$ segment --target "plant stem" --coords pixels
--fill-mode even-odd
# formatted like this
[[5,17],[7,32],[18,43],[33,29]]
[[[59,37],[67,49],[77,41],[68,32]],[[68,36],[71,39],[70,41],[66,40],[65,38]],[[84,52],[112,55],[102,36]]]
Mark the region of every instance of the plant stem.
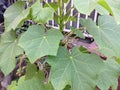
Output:
[[62,11],[63,13],[62,6],[63,8],[62,1],[62,0],[58,0],[59,13],[59,28],[62,33],[64,27],[63,18],[63,14]]

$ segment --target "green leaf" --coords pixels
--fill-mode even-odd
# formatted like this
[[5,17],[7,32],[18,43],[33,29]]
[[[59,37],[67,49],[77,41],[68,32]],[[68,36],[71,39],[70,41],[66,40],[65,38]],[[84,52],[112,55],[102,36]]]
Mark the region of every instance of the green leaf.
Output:
[[85,37],[82,32],[82,30],[74,28],[75,27],[70,27],[70,31],[71,30],[75,33],[73,34],[77,34],[75,35],[81,38],[85,38]]
[[39,90],[54,90],[50,82],[46,84],[44,84],[44,78],[45,80],[43,73],[44,72],[36,72],[34,76],[33,76],[29,79],[26,80],[25,78],[26,76],[19,77],[21,78],[17,81],[19,82],[13,81],[12,81],[11,85],[8,86],[7,90],[36,90],[34,89]]
[[114,59],[110,59],[104,62],[104,66],[102,67],[98,77],[97,86],[102,90],[108,90],[111,85],[112,89],[113,90],[117,90],[118,82],[118,78],[120,74],[120,66]]
[[81,46],[80,45],[79,50],[84,53],[88,53],[88,51],[85,47]]
[[67,3],[71,0],[64,0],[61,2],[66,3]]
[[17,45],[17,41],[15,32],[13,31],[9,31],[11,32],[7,32],[3,34],[2,34],[1,38],[0,47],[0,68],[4,73],[6,75],[11,72],[14,68],[16,64],[16,60],[15,59],[16,55],[22,54],[23,52],[23,50]]
[[54,15],[54,9],[50,7],[47,7],[43,8],[41,3],[37,1],[36,3],[32,5],[31,10],[32,10],[31,14],[32,18],[35,22],[42,23],[42,24],[47,23],[48,20],[52,20]]
[[63,15],[63,21],[65,22],[68,21],[66,22],[72,21],[76,21],[77,18],[73,16],[68,16],[67,13],[64,17]]
[[64,89],[66,85],[71,85],[71,90],[92,90],[94,89],[96,85],[97,75],[101,69],[102,65],[103,65],[103,61],[97,56],[93,54],[87,54],[80,52],[78,48],[74,48],[72,51],[72,54],[68,54],[70,53],[64,48],[60,47],[58,51],[58,53],[56,57],[54,56],[49,56],[46,61],[51,65],[51,74],[50,79],[53,86],[55,90],[60,90]]
[[109,15],[111,13],[103,7],[104,6],[99,5],[94,9],[101,15]]
[[37,72],[37,68],[35,64],[30,64],[30,62],[27,66],[25,79],[29,79],[33,77],[36,73]]
[[120,63],[120,58],[116,58],[116,63],[117,61],[119,65]]
[[59,47],[60,40],[61,40],[63,36],[62,36],[61,32],[55,29],[51,29],[46,32],[45,33],[45,28],[41,27],[43,26],[36,25],[32,25],[34,26],[29,27],[27,33],[26,31],[20,39],[19,45],[25,50],[26,54],[28,57],[31,63],[34,63],[37,59],[46,55],[56,55],[57,53],[57,51]]
[[106,9],[108,12],[109,10],[109,14],[110,12],[113,16],[113,13],[110,7],[107,2],[107,0],[99,0],[98,3],[100,5]]
[[17,90],[36,90],[34,89],[39,90],[53,90],[52,85],[50,83],[44,84],[44,78],[43,73],[39,72],[37,72],[36,75],[35,75],[30,79],[25,80],[25,77],[21,77],[19,81],[18,82]]
[[93,35],[94,38],[97,44],[98,44],[99,50],[100,51],[105,55],[108,57],[114,57],[112,56],[119,58],[120,58],[120,50],[119,52],[120,42],[119,44],[120,40],[119,35],[120,35],[120,31],[119,28],[120,30],[120,25],[117,25],[113,17],[106,15],[102,16],[99,16],[98,21],[98,27],[91,19],[85,20],[81,20],[82,25],[85,26],[88,31],[91,35]]
[[46,4],[45,3],[44,8],[48,7],[52,7],[56,12],[58,9],[58,5],[54,2],[52,3]]
[[74,5],[77,10],[81,13],[89,15],[95,8],[98,4],[98,0],[73,0]]
[[99,0],[98,3],[99,5],[95,8],[97,9],[99,13],[103,15],[104,14],[112,14],[110,15],[114,16],[115,19],[118,24],[120,24],[120,18],[119,20],[120,16],[120,6],[119,8],[120,4],[120,0]]
[[5,24],[4,22],[5,26],[5,30],[8,31],[9,31],[16,28],[16,27],[21,25],[26,19],[28,19],[29,14],[30,10],[29,8],[25,10],[24,8],[25,6],[25,2],[19,1],[17,2],[11,6],[5,11],[4,15],[5,19]]
[[68,85],[62,90],[71,90],[71,86],[69,85]]
[[78,31],[75,31],[76,36],[80,37],[81,38],[85,38],[85,37],[82,32],[81,30],[76,30]]
[[113,13],[113,15],[118,24],[120,24],[120,0],[106,0],[106,1],[110,7]]
[[[22,89],[27,90],[36,90],[34,89],[39,90],[43,90],[43,88],[44,88],[42,83],[41,82],[40,78],[38,78],[38,73],[37,76],[33,76],[33,78],[31,79],[25,80],[25,77],[21,77],[20,80],[20,84],[18,80],[18,83],[17,90],[24,90]],[[40,77],[40,76],[39,75],[39,77]],[[21,81],[22,81],[22,82],[21,83]]]
[[7,88],[7,90],[16,90],[16,85],[17,85],[16,81],[12,81],[11,86],[10,84]]

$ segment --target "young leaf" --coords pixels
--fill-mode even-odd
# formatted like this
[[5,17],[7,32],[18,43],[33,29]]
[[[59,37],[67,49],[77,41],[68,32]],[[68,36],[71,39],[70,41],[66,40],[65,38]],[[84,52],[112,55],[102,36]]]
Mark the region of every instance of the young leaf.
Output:
[[34,75],[31,79],[25,80],[25,77],[21,77],[19,81],[18,82],[17,90],[24,90],[22,89],[27,90],[36,90],[34,89],[39,90],[54,90],[51,84],[50,83],[44,84],[44,78],[45,80],[43,73],[39,72],[37,72],[36,75]]
[[11,72],[14,68],[16,64],[15,57],[15,56],[23,53],[23,51],[17,44],[16,36],[14,31],[9,31],[11,32],[7,32],[3,34],[2,34],[1,38],[0,47],[0,68],[4,73],[6,75]]
[[72,16],[68,16],[67,13],[64,17],[63,15],[63,21],[65,22],[68,21],[66,22],[72,21],[76,21],[76,17]]
[[106,15],[102,16],[99,16],[98,21],[98,26],[96,25],[95,24],[91,19],[85,20],[81,20],[81,24],[86,27],[86,28],[90,34],[92,34],[95,40],[99,47],[99,49],[102,53],[108,57],[112,57],[114,56],[118,58],[120,58],[120,50],[119,52],[120,42],[119,44],[120,40],[119,35],[120,35],[120,31],[119,28],[120,30],[120,25],[117,25],[113,17]]
[[25,79],[30,79],[36,74],[37,70],[37,68],[35,64],[30,64],[30,62],[27,66]]
[[58,9],[58,5],[55,3],[48,3],[50,4],[46,4],[45,3],[44,8],[49,7],[51,6],[56,12]]
[[82,46],[81,47],[80,45],[79,50],[84,53],[88,53],[88,50]]
[[24,8],[25,6],[25,2],[19,1],[17,2],[11,6],[6,10],[4,14],[5,20],[4,25],[5,23],[5,30],[8,31],[9,31],[16,28],[16,27],[20,25],[27,19],[28,19],[29,14],[30,10],[29,8],[25,10]]
[[71,90],[93,90],[93,87],[94,89],[96,85],[97,75],[99,73],[101,66],[102,68],[103,62],[98,56],[97,56],[93,54],[89,54],[81,53],[78,48],[73,48],[72,53],[73,54],[69,54],[69,52],[64,48],[60,47],[58,51],[58,53],[56,57],[54,56],[49,56],[47,60],[46,60],[51,66],[51,74],[50,79],[53,86],[55,90],[60,90],[64,89],[66,85],[71,85]]
[[98,3],[97,4],[98,0],[73,0],[74,5],[79,12],[85,14],[89,15],[95,8],[96,7]]
[[31,10],[32,10],[31,14],[32,18],[35,22],[42,23],[42,24],[47,23],[48,20],[52,20],[54,15],[54,9],[50,7],[47,7],[43,8],[41,3],[37,1],[36,3],[31,6]]
[[46,32],[45,33],[45,28],[41,27],[43,26],[36,25],[32,25],[34,26],[30,26],[28,29],[28,31],[26,31],[20,39],[19,44],[22,48],[23,46],[24,51],[25,49],[26,54],[28,57],[31,63],[34,63],[37,59],[46,55],[56,55],[57,53],[57,51],[59,47],[60,40],[62,39],[62,35],[60,31],[53,29],[51,29]]
[[[39,90],[44,90],[44,88],[42,82],[41,82],[40,78],[34,76],[32,79],[25,80],[23,76],[24,81],[23,82],[19,84],[19,81],[18,83],[17,90],[23,90],[21,89],[28,90],[36,90],[34,89]],[[22,77],[21,76],[21,78],[22,78]]]
[[71,0],[64,0],[61,2],[66,3],[70,1]]
[[78,31],[75,31],[76,36],[80,37],[81,38],[85,38],[85,37],[82,32],[81,30],[76,30]]

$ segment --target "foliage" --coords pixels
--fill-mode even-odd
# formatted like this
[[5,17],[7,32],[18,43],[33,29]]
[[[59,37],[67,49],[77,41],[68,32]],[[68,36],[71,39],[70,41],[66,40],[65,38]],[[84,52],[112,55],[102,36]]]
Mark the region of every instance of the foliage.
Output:
[[[4,23],[5,27],[5,32],[1,35],[0,40],[0,68],[5,76],[12,72],[18,64],[20,70],[24,72],[22,76],[20,74],[18,80],[12,81],[11,85],[8,86],[8,90],[35,90],[33,89],[40,90],[97,90],[96,86],[102,90],[107,90],[111,87],[113,90],[117,90],[118,78],[120,74],[120,48],[119,50],[120,44],[119,45],[120,39],[119,40],[120,29],[120,24],[119,26],[120,18],[120,11],[119,7],[120,1],[118,0],[73,0],[74,6],[71,8],[64,15],[64,10],[63,6],[65,2],[67,6],[70,0],[56,0],[56,2],[51,3],[47,3],[46,0],[38,0],[35,2],[28,0],[19,0],[19,1],[10,6],[4,13],[5,21]],[[80,22],[82,26],[78,29],[74,28],[69,32],[64,32],[64,28],[69,21],[76,21],[75,16],[70,16],[70,10],[75,9],[75,8],[81,13],[89,15],[95,8],[101,14],[98,19],[98,23],[97,25],[90,19],[85,20],[81,18]],[[69,49],[69,44],[74,41],[75,41],[77,37],[84,39],[84,36],[80,33],[86,29],[93,37],[94,41],[97,45],[99,47],[94,49],[95,54],[89,53],[90,49],[87,51],[82,51],[80,46],[74,46],[74,48],[70,47]],[[50,20],[55,20],[59,27],[59,30],[49,27],[47,27],[46,24]],[[18,34],[17,31],[23,31],[23,23],[27,21],[31,21],[32,25],[28,27],[26,31]],[[104,60],[99,56],[104,55],[108,59]],[[25,1],[28,3],[28,6],[25,5]],[[97,53],[100,51],[101,55]],[[103,15],[107,13],[109,15]],[[44,1],[45,5],[42,4]],[[81,48],[85,50],[87,49]]]
[[11,32],[4,33],[1,37],[1,39],[0,48],[1,46],[0,50],[1,54],[0,52],[0,65],[1,69],[4,73],[6,75],[10,73],[13,69],[15,66],[15,61],[16,63],[15,57],[18,55],[22,54],[23,52],[22,48],[18,46],[18,39],[16,39],[16,35],[14,31],[9,31]]
[[[45,28],[41,26],[35,25],[36,26],[31,26],[27,29],[29,30],[25,32],[20,39],[19,44],[22,48],[23,47],[26,52],[26,54],[28,57],[31,63],[34,63],[37,59],[46,55],[56,55],[57,53],[57,52],[59,45],[61,38],[62,40],[62,35],[59,31],[54,29],[50,29],[49,31],[45,32]],[[30,42],[35,42],[33,43]]]
[[[119,31],[120,25],[117,25],[114,19],[110,16],[109,17],[106,15],[102,15],[104,16],[100,16],[98,19],[98,25],[95,25],[93,21],[89,19],[87,20],[81,20],[82,25],[84,25],[88,31],[92,34],[99,47],[99,50],[109,58],[113,57],[120,58],[120,54],[119,49],[120,45],[119,41],[120,42],[119,38],[120,30]],[[115,40],[116,39],[118,40]]]
[[[24,8],[25,4],[24,2],[16,2],[16,4],[13,4],[15,5],[9,7],[6,11],[4,15],[5,19],[5,28],[6,30],[4,31],[10,31],[11,29],[15,30],[16,27],[22,23],[24,22],[22,21],[25,21],[28,17],[30,10],[29,8],[25,10]],[[10,13],[13,12],[12,14]]]
[[[27,79],[27,80],[24,78],[28,76],[23,76],[18,80],[20,81],[16,82],[15,81],[10,85],[12,86],[8,87],[8,90],[24,90],[22,89],[27,90],[34,90],[35,87],[37,90],[53,90],[52,86],[49,82],[49,84],[45,84],[44,86],[43,79],[44,81],[44,76],[42,72],[36,72],[36,73],[31,79]],[[33,73],[35,72],[30,72]]]
[[[47,21],[52,19],[53,17],[54,9],[49,7],[47,7],[43,8],[41,3],[38,1],[33,5],[31,7],[31,15],[34,21],[39,22],[37,23],[42,23],[42,24],[47,22]],[[49,16],[49,17],[48,18],[48,16]]]

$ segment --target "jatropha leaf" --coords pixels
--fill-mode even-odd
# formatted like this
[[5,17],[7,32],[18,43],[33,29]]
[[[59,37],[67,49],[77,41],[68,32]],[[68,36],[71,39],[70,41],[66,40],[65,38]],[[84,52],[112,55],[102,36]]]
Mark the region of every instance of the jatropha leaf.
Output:
[[78,48],[74,48],[72,51],[72,54],[68,54],[70,53],[64,48],[60,47],[58,51],[58,53],[56,57],[54,56],[49,56],[47,60],[46,60],[51,66],[51,74],[50,79],[53,86],[55,90],[60,90],[64,89],[66,85],[71,85],[71,90],[92,90],[94,89],[96,85],[97,75],[99,73],[101,66],[102,68],[103,63],[101,59],[97,56],[93,54],[91,55],[80,52]]
[[46,32],[44,27],[43,27],[39,25],[32,25],[34,26],[30,26],[28,29],[28,31],[23,34],[20,39],[19,44],[25,51],[25,52],[29,59],[31,63],[34,63],[37,59],[46,55],[56,55],[57,53],[57,51],[59,47],[60,40],[61,40],[63,36],[62,36],[61,32],[55,29],[51,29]]
[[81,13],[89,15],[95,8],[99,13],[100,11],[100,14],[110,14],[114,17],[118,24],[120,24],[120,6],[119,8],[120,4],[120,0],[73,0],[74,5],[77,10]]
[[118,83],[118,79],[120,75],[120,65],[113,59],[108,59],[108,60],[104,62],[104,66],[101,68],[101,70],[98,75],[97,86],[102,90],[108,90],[110,87],[111,85],[112,90],[117,90]]
[[98,3],[99,4],[96,8],[99,13],[102,14],[109,14],[113,15],[113,10],[112,12],[111,8],[107,2],[108,1],[110,0],[99,0]]
[[106,0],[106,1],[109,5],[110,6],[113,13],[113,15],[117,23],[120,24],[120,0]]
[[39,90],[54,90],[50,82],[46,84],[44,82],[45,78],[43,74],[43,72],[36,72],[34,76],[33,76],[29,79],[27,79],[26,81],[25,76],[19,77],[21,78],[17,81],[19,82],[14,82],[13,80],[13,82],[9,87],[8,85],[8,90],[13,90],[11,89],[18,90],[36,90],[34,89]]
[[[53,86],[55,90],[63,90],[63,87],[64,89],[66,85],[70,85],[71,86],[71,90],[94,90],[96,86],[100,86],[98,87],[102,90],[108,90],[108,89],[110,86],[116,88],[117,88],[117,80],[119,76],[120,72],[120,66],[113,60],[104,61],[100,59],[97,55],[93,54],[87,54],[80,52],[78,48],[73,48],[71,55],[65,48],[60,47],[58,52],[57,56],[49,56],[47,60],[46,60],[51,66],[51,74],[50,79]],[[111,81],[114,80],[113,82]]]
[[[35,70],[36,74],[34,76],[33,75],[31,79],[27,79],[26,81],[25,77],[21,77],[19,81],[18,82],[17,90],[22,90],[24,87],[24,90],[36,90],[34,89],[39,90],[53,90],[53,88],[50,82],[46,84],[44,83],[45,77],[43,72],[42,71],[36,72]],[[32,72],[31,71],[31,73],[32,73]],[[33,71],[33,73],[34,73],[34,72]]]
[[119,34],[120,36],[120,32],[119,28],[120,30],[120,25],[117,25],[113,17],[106,15],[102,15],[104,16],[99,16],[98,21],[98,25],[95,24],[91,19],[85,20],[81,20],[81,24],[86,27],[86,28],[91,35],[93,35],[94,38],[99,47],[99,50],[109,58],[110,57],[115,57],[120,58],[120,50],[119,46],[120,48],[120,43],[119,43],[120,41]]
[[45,4],[44,7],[49,7],[50,5],[52,9],[53,8],[56,12],[58,10],[58,6],[55,2],[51,2],[53,3]]
[[73,0],[74,5],[77,10],[81,13],[89,15],[95,8],[98,4],[98,1],[100,0]]
[[26,81],[28,79],[32,79],[30,78],[34,77],[35,73],[36,75],[37,70],[37,66],[35,64],[31,64],[29,62],[26,69],[26,73],[25,77]]
[[[120,6],[120,0],[99,0],[98,4],[99,3],[99,6],[97,7],[98,13],[100,11],[100,14],[104,14],[104,12],[106,12],[107,11],[108,14],[111,14],[115,19],[118,24],[120,24],[120,19],[119,18],[120,18],[120,7],[119,6]],[[107,10],[105,11],[105,9]],[[100,6],[101,5],[101,6]],[[102,11],[101,11],[102,10]],[[106,13],[105,13],[106,14]]]
[[14,68],[16,64],[15,57],[18,55],[23,53],[22,47],[21,49],[17,44],[18,44],[18,40],[16,39],[16,35],[14,31],[9,31],[11,32],[7,32],[3,34],[2,34],[1,38],[0,47],[0,68],[3,72],[5,75],[6,75],[11,72]]
[[21,1],[19,1],[17,2],[12,5],[6,10],[4,14],[5,20],[4,25],[5,23],[5,31],[7,31],[7,32],[13,29],[15,30],[17,26],[21,25],[23,22],[29,18],[29,14],[30,10],[29,8],[27,9],[25,9],[25,2]]
[[41,3],[38,1],[36,3],[31,6],[31,14],[32,18],[35,22],[42,23],[42,24],[47,23],[48,20],[52,20],[54,15],[54,9],[50,7],[45,7],[43,8]]

